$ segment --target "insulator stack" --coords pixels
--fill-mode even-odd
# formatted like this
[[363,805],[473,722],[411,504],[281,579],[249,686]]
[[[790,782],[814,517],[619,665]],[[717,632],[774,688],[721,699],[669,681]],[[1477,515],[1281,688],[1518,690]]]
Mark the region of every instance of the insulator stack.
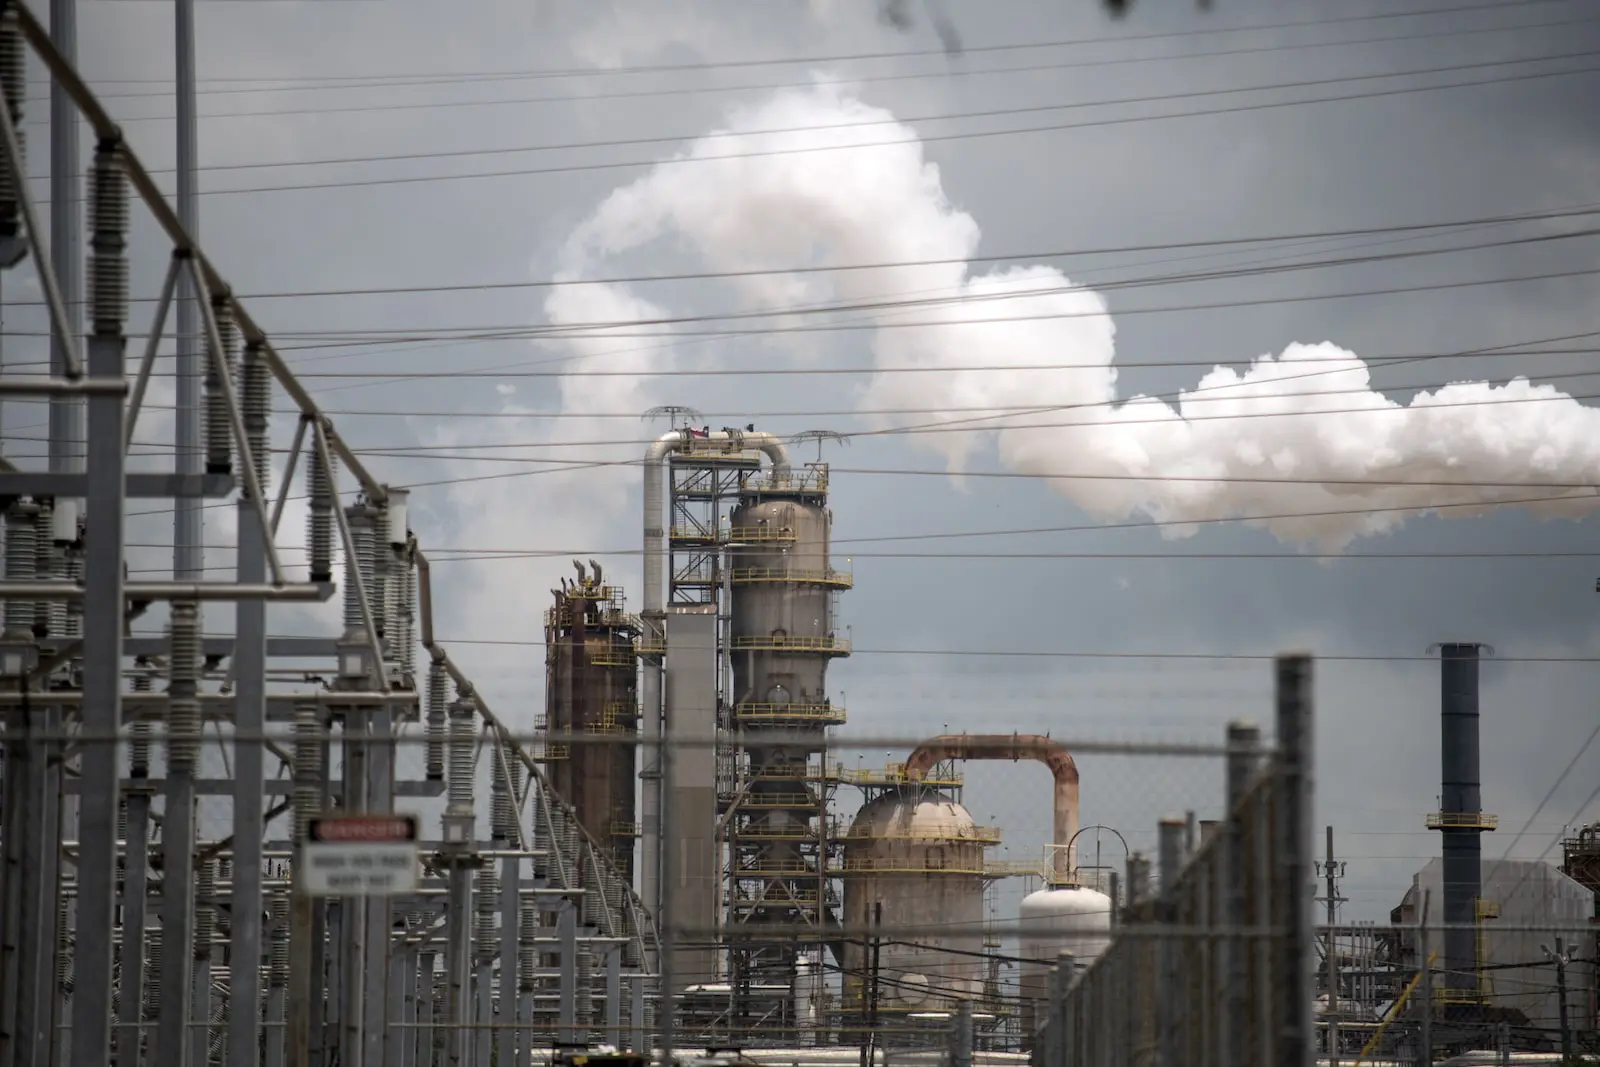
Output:
[[73,884],[64,878],[61,893],[58,899],[56,934],[57,947],[56,960],[56,983],[61,992],[70,995],[73,984],[73,939],[71,935],[72,919],[71,902],[76,896],[65,891]]
[[[24,172],[26,168],[26,147],[23,120],[26,89],[26,51],[18,23],[18,14],[14,5],[7,4],[0,11],[0,89],[4,92],[6,103],[16,135]],[[16,239],[22,236],[19,188],[16,178],[4,167],[0,165],[0,237]]]
[[290,944],[288,916],[290,903],[288,897],[282,894],[275,894],[268,905],[273,928],[268,948],[268,985],[274,988],[285,988],[288,983],[290,958]]
[[485,966],[492,964],[498,956],[499,949],[496,937],[495,918],[499,906],[500,886],[498,877],[492,865],[486,865],[478,869],[476,877],[475,909],[473,934],[478,964]]
[[378,610],[381,601],[373,583],[372,550],[373,533],[369,509],[359,503],[345,509],[354,549],[354,557],[345,559],[344,625],[347,632],[365,633],[365,617],[362,609],[361,592],[364,585],[368,603],[381,627],[381,615]]
[[[41,580],[59,580],[63,575],[63,561],[61,549],[53,539],[54,515],[54,502],[48,499],[39,500],[35,518],[35,572]],[[59,600],[46,599],[35,602],[34,609],[33,633],[39,637],[60,636],[65,626],[65,603]]]
[[[82,599],[73,599],[65,602],[65,629],[62,636],[71,639],[82,638],[83,604]],[[81,551],[72,548],[65,551],[65,576],[72,583],[82,585],[85,580],[85,561]]]
[[[30,581],[36,577],[37,557],[37,531],[34,520],[38,510],[37,506],[28,502],[13,503],[6,513],[5,576],[9,581]],[[4,618],[5,637],[14,640],[30,640],[33,635],[35,606],[32,601],[13,598],[5,601]]]
[[88,221],[91,231],[87,269],[90,327],[96,335],[121,337],[126,322],[129,296],[129,271],[127,257],[127,237],[129,226],[129,203],[125,167],[119,149],[102,145],[96,153],[89,177]]
[[318,814],[322,805],[322,755],[323,727],[317,706],[309,704],[296,705],[293,728],[294,738],[293,765],[293,798],[295,841],[304,840],[308,832],[309,820]]
[[193,956],[198,961],[210,959],[216,928],[216,865],[214,861],[204,861],[198,865],[194,915],[193,942]]
[[229,1009],[230,1001],[227,997],[218,997],[211,1011],[211,1024],[208,1047],[208,1062],[216,1067],[222,1067],[225,1061],[224,1053],[228,1034]]
[[[141,716],[136,708],[131,710],[136,717],[131,725],[129,750],[130,778],[145,778],[149,777],[152,729],[151,724]],[[148,693],[152,691],[153,677],[147,661],[141,658],[136,663],[136,672],[132,680],[131,686],[133,693]]]
[[450,807],[463,811],[471,811],[474,801],[474,743],[476,708],[470,700],[459,699],[450,706],[450,718],[448,801]]
[[392,580],[392,617],[388,629],[389,647],[403,675],[414,678],[416,645],[414,629],[416,594],[416,576],[410,546],[393,549],[389,563]]
[[198,605],[192,601],[177,601],[171,605],[167,740],[169,772],[192,774],[197,768],[201,739],[201,710],[198,687],[201,658]]
[[581,920],[584,925],[597,927],[601,924],[605,898],[598,868],[593,864],[584,864],[583,869],[584,886],[586,890],[579,903]]
[[[374,622],[380,636],[387,636],[391,600],[391,562],[392,552],[387,542],[388,510],[384,504],[368,505],[366,510],[369,532],[364,554],[363,577],[367,587]],[[392,649],[385,649],[385,660],[392,660]]]
[[161,930],[158,926],[148,929],[145,962],[144,999],[142,1010],[143,1019],[147,1022],[153,1022],[158,1018],[159,1012],[163,955],[163,942]]
[[587,946],[580,944],[576,956],[575,968],[576,1004],[575,1004],[578,1027],[585,1027],[590,1023],[593,1013],[593,979],[592,954],[587,950]]
[[[126,845],[129,831],[128,798],[124,795],[119,795],[116,820],[116,839]],[[123,859],[119,857],[119,870]]]
[[428,781],[440,781],[444,779],[445,761],[445,733],[447,713],[447,693],[448,675],[441,661],[435,659],[430,661],[427,683],[425,735],[425,776]]
[[246,433],[256,474],[263,493],[267,493],[270,483],[271,468],[269,446],[270,408],[272,396],[272,380],[263,345],[252,340],[245,345],[241,365],[242,410]]
[[336,492],[338,469],[338,458],[330,453],[325,464],[319,450],[312,444],[309,459],[309,506],[307,540],[309,559],[309,581],[314,582],[328,582],[332,580],[333,549],[335,536],[335,521],[333,509],[337,504]]
[[[375,626],[380,637],[387,637],[391,597],[390,584],[390,561],[392,554],[387,544],[386,530],[388,517],[386,508],[381,505],[368,505],[366,512],[369,531],[363,561],[363,579],[366,584]],[[385,660],[392,659],[392,653],[385,648]]]
[[209,473],[229,473],[232,469],[232,426],[222,375],[226,374],[231,382],[237,382],[238,334],[230,303],[223,294],[212,297],[212,309],[221,342],[220,369],[215,355],[206,361],[205,389],[204,400],[206,467]]
[[496,746],[493,773],[491,781],[491,836],[501,842],[512,842],[517,836],[517,826],[516,811],[502,766],[510,757],[501,746]]
[[533,993],[536,987],[539,956],[536,940],[539,930],[537,902],[524,896],[519,902],[518,955],[518,989],[524,993]]

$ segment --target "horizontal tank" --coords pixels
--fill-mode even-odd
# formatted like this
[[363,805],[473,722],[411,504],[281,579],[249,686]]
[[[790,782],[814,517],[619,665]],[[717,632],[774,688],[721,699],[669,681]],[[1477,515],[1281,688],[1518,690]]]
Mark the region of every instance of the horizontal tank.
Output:
[[953,1008],[957,1001],[981,996],[983,978],[984,849],[998,840],[996,832],[977,825],[966,808],[928,787],[908,787],[883,794],[861,807],[845,839],[844,921],[852,930],[869,931],[876,923],[884,933],[876,940],[870,932],[845,939],[844,994],[847,1010],[869,1010],[872,942],[879,940],[878,1011],[902,1013]]
[[1046,888],[1030,894],[1021,901],[1019,917],[1019,950],[1025,962],[1020,965],[1021,1019],[1025,1039],[1035,1031],[1037,1018],[1042,1020],[1042,1002],[1048,994],[1049,968],[1063,951],[1072,952],[1075,965],[1082,967],[1093,962],[1108,946],[1111,936],[1112,901],[1106,894],[1084,887]]

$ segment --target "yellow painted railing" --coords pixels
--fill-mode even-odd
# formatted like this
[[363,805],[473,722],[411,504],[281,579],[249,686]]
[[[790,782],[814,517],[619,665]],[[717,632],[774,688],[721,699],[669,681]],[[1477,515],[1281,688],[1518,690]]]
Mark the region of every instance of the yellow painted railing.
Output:
[[814,652],[836,655],[848,655],[850,650],[850,640],[831,635],[821,637],[785,636],[740,636],[733,638],[731,646],[734,651]]
[[740,808],[772,809],[814,808],[817,804],[816,799],[804,793],[747,793],[740,801]]
[[[847,784],[863,786],[905,785],[910,781],[906,776],[904,762],[894,762],[880,768],[859,768],[841,771],[840,779]],[[943,774],[929,773],[916,782],[932,787],[951,788],[961,786],[964,778],[959,774]]]
[[908,833],[891,832],[874,833],[853,830],[839,839],[847,843],[880,840],[912,842],[916,841],[997,844],[1001,841],[1001,831],[999,827],[982,826],[958,827],[948,831],[931,831]]
[[735,714],[741,722],[768,723],[798,722],[803,723],[843,724],[846,720],[846,713],[844,708],[827,704],[795,702],[774,703],[750,702],[736,705]]
[[797,540],[797,534],[793,529],[773,527],[769,525],[742,525],[738,526],[721,526],[714,531],[694,526],[674,526],[669,532],[669,537],[674,541],[707,544],[718,544],[730,542],[743,543],[791,543]]
[[1493,831],[1498,827],[1498,816],[1484,813],[1462,812],[1434,812],[1427,815],[1426,824],[1429,829],[1473,829]]
[[984,876],[985,866],[981,859],[958,859],[942,866],[917,863],[909,857],[901,858],[858,857],[847,857],[839,869],[844,874],[939,874]]
[[817,584],[844,589],[853,588],[853,575],[850,571],[776,567],[734,568],[730,576],[731,584],[738,585],[772,583]]

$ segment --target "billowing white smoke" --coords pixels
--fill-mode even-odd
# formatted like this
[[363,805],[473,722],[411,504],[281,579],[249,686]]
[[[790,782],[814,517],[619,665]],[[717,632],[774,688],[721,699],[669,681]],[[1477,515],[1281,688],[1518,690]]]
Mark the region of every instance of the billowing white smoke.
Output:
[[[1279,356],[1261,355],[1242,373],[1218,367],[1172,404],[1146,396],[1117,401],[1113,322],[1103,298],[1047,266],[1013,267],[977,274],[968,268],[980,234],[973,218],[951,205],[913,130],[835,86],[820,83],[808,90],[784,92],[685,149],[693,163],[666,163],[611,195],[571,239],[569,277],[597,276],[600,260],[665,239],[693,251],[711,271],[761,270],[779,265],[908,264],[871,270],[735,277],[729,281],[749,309],[930,300],[930,304],[850,312],[847,319],[870,322],[877,375],[860,398],[864,408],[926,411],[902,423],[953,422],[947,431],[911,433],[909,440],[943,455],[953,472],[989,442],[1011,471],[1050,477],[1050,484],[1093,515],[1110,521],[1142,514],[1167,523],[1170,536],[1193,531],[1185,522],[1253,517],[1283,539],[1337,545],[1403,521],[1396,508],[1437,508],[1454,517],[1510,502],[1563,498],[1537,507],[1546,514],[1578,514],[1600,503],[1590,489],[1556,490],[1542,484],[1585,485],[1600,473],[1600,413],[1544,385],[1454,384],[1399,405],[1371,389],[1367,364],[1334,344],[1290,345]],[[546,309],[558,324],[605,319],[605,309],[657,311],[608,285],[556,290]],[[1047,410],[974,423],[973,407]],[[569,403],[587,386],[580,378],[566,384]],[[893,373],[903,368],[942,368],[945,373]],[[806,151],[871,143],[870,149]]]

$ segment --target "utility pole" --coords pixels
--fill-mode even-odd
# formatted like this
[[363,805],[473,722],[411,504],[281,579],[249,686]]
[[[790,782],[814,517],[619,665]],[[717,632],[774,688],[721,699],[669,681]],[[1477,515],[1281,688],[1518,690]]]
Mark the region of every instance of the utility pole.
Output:
[[880,992],[880,979],[882,902],[874,902],[869,970],[868,1011],[868,1035],[863,1048],[865,1067],[872,1067],[875,1063]]
[[1556,969],[1559,1004],[1559,1023],[1561,1035],[1562,1063],[1573,1063],[1572,1033],[1570,1028],[1566,979],[1567,973],[1567,965],[1572,961],[1572,952],[1570,946],[1565,946],[1563,937],[1556,935],[1554,951],[1548,946],[1541,946],[1547,957],[1555,963]]
[[1336,929],[1337,906],[1345,900],[1338,893],[1338,881],[1344,876],[1346,864],[1335,860],[1333,826],[1326,826],[1326,859],[1317,865],[1325,881],[1325,896],[1316,898],[1326,904],[1325,970],[1327,995],[1326,1020],[1329,1067],[1339,1067],[1339,980]]

